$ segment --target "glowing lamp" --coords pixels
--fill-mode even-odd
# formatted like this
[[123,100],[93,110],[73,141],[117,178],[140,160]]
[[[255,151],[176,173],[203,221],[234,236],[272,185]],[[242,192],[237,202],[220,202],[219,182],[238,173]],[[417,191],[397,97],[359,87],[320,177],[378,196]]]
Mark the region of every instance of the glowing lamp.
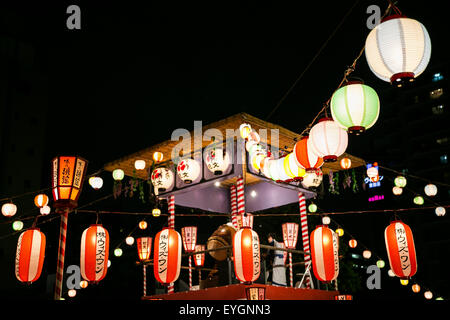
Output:
[[84,280],[80,281],[80,287],[84,289],[85,288],[88,286],[88,281]]
[[329,225],[331,221],[330,217],[326,216],[322,217],[322,224],[325,225]]
[[413,202],[417,205],[423,205],[424,203],[424,198],[421,196],[416,196],[415,198],[414,196]]
[[41,215],[48,215],[51,211],[51,207],[47,205],[45,206],[41,208],[40,207],[40,211]]
[[161,152],[157,152],[159,151],[153,153],[153,160],[157,163],[162,161],[163,159],[163,153]]
[[326,162],[333,162],[337,161],[337,158],[345,152],[348,144],[348,137],[347,132],[343,129],[334,121],[330,118],[321,118],[318,123],[311,128],[308,141],[308,145],[313,153],[322,158]]
[[317,205],[313,203],[311,203],[308,207],[308,211],[311,213],[313,213],[317,212]]
[[140,261],[144,261],[150,259],[151,255],[152,242],[152,238],[150,237],[141,237],[137,239],[137,246],[138,256]]
[[134,165],[136,170],[141,170],[145,169],[146,165],[146,164],[145,160],[139,159],[135,161]]
[[17,212],[17,207],[15,204],[11,203],[6,203],[4,204],[3,204],[1,209],[2,213],[5,217],[10,217],[14,216]]
[[385,263],[384,261],[380,259],[380,260],[377,261],[376,264],[379,269],[380,267],[380,269],[385,267]]
[[357,240],[353,239],[351,239],[350,241],[349,239],[349,244],[350,248],[356,248],[357,244]]
[[323,178],[323,174],[321,170],[322,169],[317,169],[313,170],[307,171],[301,183],[305,188],[316,187],[318,187],[322,182]]
[[446,214],[446,210],[445,208],[440,206],[441,207],[436,207],[435,212],[436,215],[439,216],[444,216]]
[[351,81],[340,88],[333,94],[330,105],[332,117],[336,124],[349,132],[349,133],[360,134],[374,125],[378,118],[380,109],[380,104],[378,96],[375,90],[359,81]]
[[161,214],[161,210],[158,208],[154,208],[152,211],[153,218],[154,217],[159,217]]
[[255,281],[259,278],[260,272],[260,246],[258,234],[248,227],[244,227],[236,232],[233,239],[233,257],[235,274],[238,279],[239,280],[247,283]]
[[197,227],[193,226],[189,226],[187,227],[183,227],[181,230],[182,239],[183,243],[183,247],[186,252],[191,252],[195,251],[196,242],[197,238]]
[[155,189],[159,192],[164,192],[171,187],[174,183],[174,178],[175,180],[174,174],[171,170],[163,167],[154,170],[151,175],[151,181]]
[[340,164],[341,168],[346,170],[347,169],[351,168],[351,159],[346,157],[341,159]]
[[237,223],[239,228],[246,227],[253,228],[253,222],[254,218],[252,214],[250,213],[246,213],[238,215],[237,216]]
[[87,161],[79,157],[69,156],[60,156],[52,159],[52,191],[54,203],[54,207],[59,211],[59,209],[71,209],[75,208],[82,189],[84,179],[87,167]]
[[408,285],[409,281],[408,279],[400,279],[400,283],[404,286]]
[[114,255],[117,257],[118,257],[122,256],[123,252],[124,251],[120,248],[116,248],[114,251]]
[[385,230],[385,240],[390,266],[396,276],[402,279],[408,279],[416,274],[417,268],[417,264],[415,248],[412,232],[409,226],[400,221],[393,221]]
[[196,160],[188,158],[186,159],[181,160],[177,167],[177,173],[181,180],[183,180],[185,184],[190,184],[200,176],[201,170],[199,163]]
[[373,167],[368,168],[366,171],[367,176],[373,181],[374,181],[374,182],[378,180],[377,178],[378,176],[378,171],[377,167],[371,166]]
[[364,255],[362,256],[366,259],[370,259],[372,255],[371,251],[369,250],[364,250],[362,255]]
[[77,291],[75,289],[71,289],[69,290],[68,291],[68,296],[72,298],[76,296]]
[[428,300],[432,299],[433,295],[431,291],[425,291],[424,293],[424,297]]
[[156,234],[155,238],[153,259],[154,261],[154,276],[157,281],[164,284],[168,284],[177,280],[179,276],[181,267],[181,259],[182,243],[180,234],[172,228],[165,228]]
[[48,196],[44,194],[39,194],[34,198],[34,202],[35,204],[38,208],[42,208],[48,204],[49,200]]
[[313,266],[313,272],[317,279],[324,282],[328,282],[336,279],[339,273],[339,268],[338,245],[339,242],[337,234],[326,226],[319,226],[312,232],[310,237],[311,249],[311,258]]
[[403,190],[403,188],[395,186],[394,186],[392,190],[393,194],[397,196],[402,194]]
[[296,223],[284,223],[282,226],[283,240],[285,247],[291,249],[295,249],[297,241],[299,225]]
[[213,142],[206,147],[204,153],[204,157],[205,163],[209,171],[210,171],[215,175],[220,175],[224,173],[231,165],[230,158],[228,154],[223,150],[222,144],[218,145],[217,143]]
[[412,291],[415,293],[419,293],[421,288],[420,285],[416,284],[413,284],[412,287]]
[[80,267],[82,278],[88,281],[95,283],[99,282],[106,276],[108,267],[107,267],[109,252],[109,234],[107,230],[103,228],[103,226],[99,224],[95,224],[86,229],[82,234],[80,256]]
[[[204,265],[205,259],[205,253],[203,252],[204,253],[199,253],[194,255],[194,263],[196,267],[200,267]],[[195,248],[195,252],[199,252],[204,251],[206,250],[205,245],[196,245]]]
[[295,157],[296,162],[298,166],[304,168],[307,172],[316,169],[320,168],[323,164],[324,160],[311,150],[308,142],[309,138],[306,136],[301,138],[301,140],[296,143],[293,150]]
[[302,178],[306,173],[305,169],[297,165],[295,158],[295,154],[293,153],[289,153],[286,157],[282,158],[285,160],[283,162],[284,170],[287,175],[290,179],[298,180],[300,177],[302,181]]
[[340,237],[342,237],[344,234],[344,230],[341,228],[339,228],[335,230],[336,234]]
[[250,134],[250,133],[252,130],[250,125],[246,123],[244,123],[240,125],[239,129],[240,135],[242,139],[248,139],[248,137]]
[[15,231],[19,231],[22,230],[24,225],[22,221],[18,220],[16,221],[14,221],[12,225],[12,229]]
[[139,222],[139,227],[141,230],[145,230],[147,227],[147,222],[144,220],[143,220]]
[[407,182],[406,178],[402,176],[397,176],[394,180],[394,182],[395,186],[403,188],[406,186]]
[[15,274],[17,279],[22,282],[31,283],[35,281],[40,277],[42,270],[45,255],[46,237],[38,228],[32,228],[23,232],[19,237],[17,245],[15,264]]
[[126,244],[130,246],[133,245],[135,240],[134,237],[130,236],[128,236],[125,240]]
[[430,59],[431,51],[431,42],[427,31],[423,25],[419,22],[401,15],[391,15],[385,19],[370,32],[366,40],[365,47],[365,53],[368,64],[372,72],[379,78],[399,87],[404,84],[412,81],[424,71]]
[[388,273],[389,277],[395,277],[395,273],[390,269],[389,268]]
[[90,177],[88,181],[92,188],[96,190],[100,189],[103,185],[103,179],[100,177]]
[[246,290],[246,294],[247,300],[265,300],[265,287],[247,287]]
[[426,195],[430,197],[432,197],[436,195],[438,190],[437,189],[436,185],[432,184],[429,184],[425,186],[424,190]]
[[125,174],[123,170],[121,169],[115,169],[114,171],[113,169],[112,175],[114,180],[116,181],[120,181],[124,179]]

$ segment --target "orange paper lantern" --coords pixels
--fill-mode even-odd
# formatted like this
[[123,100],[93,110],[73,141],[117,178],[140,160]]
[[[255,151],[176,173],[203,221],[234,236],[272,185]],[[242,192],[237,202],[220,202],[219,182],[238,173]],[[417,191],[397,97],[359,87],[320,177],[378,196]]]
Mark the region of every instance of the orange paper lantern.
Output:
[[351,239],[350,241],[349,239],[349,244],[350,248],[356,248],[357,244],[357,240],[353,239]]
[[45,256],[46,236],[36,228],[32,228],[23,232],[19,237],[16,251],[15,274],[17,279],[22,282],[31,283],[35,281],[40,277]]
[[342,158],[340,162],[340,165],[342,169],[349,169],[351,166],[351,160],[348,158]]
[[156,234],[155,238],[154,253],[154,276],[157,281],[164,284],[168,284],[177,280],[179,276],[181,267],[181,255],[182,243],[180,234],[173,229],[165,228]]
[[235,234],[233,241],[233,251],[235,275],[240,281],[249,283],[258,279],[260,274],[260,246],[258,234],[249,227],[244,227]]
[[140,261],[144,261],[150,259],[151,255],[152,239],[151,237],[141,237],[137,239],[137,244],[138,256],[140,260]]
[[94,224],[85,230],[82,235],[81,243],[80,266],[82,278],[88,281],[96,283],[102,280],[106,276],[109,253],[109,235],[107,230],[100,224]]
[[308,137],[304,137],[295,144],[293,151],[297,165],[303,168],[308,171],[319,168],[323,165],[323,158],[319,157],[313,152],[308,147]]
[[415,247],[412,232],[409,226],[400,221],[393,221],[385,230],[385,242],[391,269],[397,277],[404,279],[408,279],[416,274],[417,268],[417,264]]
[[44,207],[48,204],[49,200],[48,196],[44,194],[39,194],[34,198],[34,202],[35,204],[38,208],[42,208]]
[[[195,254],[194,257],[194,263],[196,267],[200,267],[204,265],[205,257],[205,253],[201,253],[199,254]],[[206,250],[205,245],[196,245],[195,248],[195,252],[205,251]]]
[[321,281],[325,282],[329,282],[336,279],[339,273],[338,243],[339,243],[337,234],[327,227],[325,226],[319,226],[312,232],[310,237],[312,262],[314,275]]

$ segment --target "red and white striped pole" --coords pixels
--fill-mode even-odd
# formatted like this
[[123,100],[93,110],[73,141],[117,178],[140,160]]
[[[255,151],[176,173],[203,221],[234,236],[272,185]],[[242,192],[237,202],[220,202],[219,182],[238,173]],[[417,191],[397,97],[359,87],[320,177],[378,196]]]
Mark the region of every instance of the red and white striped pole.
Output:
[[146,296],[146,286],[147,282],[146,271],[146,265],[143,265],[143,296]]
[[[308,225],[307,220],[306,201],[305,196],[300,191],[298,194],[299,198],[300,218],[301,226],[301,230],[303,246],[303,251],[308,252],[310,252],[309,239]],[[310,289],[311,288],[310,279],[309,275],[305,275],[305,282],[306,288]],[[310,260],[311,259],[309,254],[304,254],[305,269],[307,264]],[[306,268],[305,271],[306,273]]]
[[[175,229],[175,202],[174,197],[172,194],[170,197],[169,195],[168,211],[169,215],[168,220],[168,227],[174,229]],[[174,284],[173,282],[168,285],[168,293],[174,293]]]
[[232,218],[231,219],[232,225],[237,229],[238,229],[238,225],[237,216],[238,212],[237,207],[237,203],[236,186],[234,185],[233,184],[230,188],[231,207]]
[[64,271],[65,250],[66,242],[67,226],[68,220],[68,216],[69,210],[65,209],[61,213],[60,233],[59,244],[58,256],[57,263],[56,278],[55,285],[54,300],[61,300],[62,292],[62,283]]
[[295,286],[293,284],[293,273],[292,258],[292,254],[293,253],[289,252],[289,264],[290,280],[290,285],[291,287]]
[[244,181],[242,177],[238,177],[237,180],[237,214],[241,216],[241,220],[245,212],[245,200],[244,185]]
[[189,291],[193,290],[192,289],[192,256],[189,256],[189,283]]

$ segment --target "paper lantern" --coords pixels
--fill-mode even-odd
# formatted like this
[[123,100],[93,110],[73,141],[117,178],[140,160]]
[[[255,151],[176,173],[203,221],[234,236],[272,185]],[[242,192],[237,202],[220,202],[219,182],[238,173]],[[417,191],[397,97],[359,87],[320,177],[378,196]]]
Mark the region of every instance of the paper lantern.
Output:
[[322,224],[325,225],[329,225],[331,221],[330,217],[326,216],[323,216],[322,219]]
[[329,282],[336,279],[339,273],[338,243],[339,243],[338,236],[332,230],[325,226],[319,226],[312,232],[310,237],[311,251],[311,256],[313,267],[313,272],[317,279],[324,282]]
[[321,170],[322,169],[315,169],[317,170],[307,171],[304,177],[303,178],[302,183],[303,187],[307,188],[314,187],[318,187],[322,182],[323,178],[323,174]]
[[172,170],[163,167],[159,168],[158,168],[153,171],[151,177],[151,181],[155,189],[159,192],[164,192],[170,188],[174,183],[174,175],[172,171]]
[[404,286],[408,285],[409,281],[408,279],[400,279],[400,283]]
[[113,178],[115,181],[119,181],[123,180],[123,179],[125,175],[124,171],[121,169],[116,169],[114,170],[113,170],[112,174]]
[[416,284],[413,284],[412,287],[411,286],[413,292],[415,293],[419,293],[421,288],[420,285]]
[[336,124],[349,132],[349,133],[360,134],[374,125],[378,118],[380,109],[380,104],[378,96],[375,90],[359,81],[352,81],[347,83],[336,91],[332,96],[330,105],[332,117]]
[[61,156],[53,159],[52,162],[52,189],[53,193],[54,207],[58,209],[72,209],[76,207],[82,188],[87,167],[87,161],[79,157],[69,156]]
[[141,237],[137,239],[137,246],[138,256],[140,261],[144,261],[150,259],[151,255],[152,242],[152,238],[150,237]]
[[17,207],[15,204],[11,203],[6,203],[2,205],[2,210],[1,208],[2,214],[6,217],[10,217],[14,216],[17,212]]
[[245,214],[240,214],[236,216],[237,220],[238,227],[240,228],[245,227],[253,228],[253,222],[254,218],[252,214],[250,213],[243,213]]
[[429,184],[425,186],[424,190],[426,195],[430,197],[432,197],[436,195],[437,193],[437,189],[436,185],[432,184]]
[[100,189],[103,185],[103,179],[100,177],[90,177],[88,181],[92,188],[96,190]]
[[349,244],[350,248],[356,248],[357,244],[357,240],[353,239],[351,239],[350,241],[349,239]]
[[285,158],[284,156],[283,166],[284,164],[284,170],[288,177],[295,180],[301,180],[304,178],[302,178],[306,173],[306,172],[304,168],[298,166],[295,160],[295,156],[293,153],[289,153]]
[[285,247],[291,249],[295,249],[297,241],[299,225],[296,223],[284,223],[282,226],[283,240]]
[[42,208],[48,204],[49,200],[48,196],[44,194],[39,194],[34,198],[34,202],[35,204],[38,208]]
[[260,141],[260,137],[258,133],[254,130],[252,129],[249,134],[247,138],[248,138],[249,141],[253,141],[257,143],[257,145]]
[[214,142],[206,147],[204,153],[204,157],[205,163],[209,171],[211,171],[215,175],[220,175],[224,173],[231,165],[230,158],[228,154],[223,150],[222,144],[218,145]]
[[308,141],[308,146],[317,156],[322,157],[324,162],[332,162],[337,161],[337,158],[345,152],[348,144],[348,137],[347,132],[343,129],[334,121],[330,118],[321,118],[318,123],[311,128]]
[[88,281],[84,280],[80,281],[80,287],[84,289],[85,288],[88,286]]
[[278,160],[269,160],[268,167],[270,178],[275,181],[279,181],[281,176],[279,172],[279,167],[277,161]]
[[433,295],[431,291],[425,291],[424,293],[424,297],[428,300],[432,299]]
[[288,181],[292,179],[287,173],[285,170],[284,161],[285,163],[285,157],[282,157],[282,158],[275,160],[278,176],[278,180],[283,181]]
[[130,236],[128,236],[125,240],[126,244],[130,246],[133,245],[135,240],[134,237]]
[[406,178],[402,176],[397,176],[394,180],[394,182],[395,186],[403,188],[406,186],[407,182]]
[[136,170],[141,170],[145,169],[146,165],[146,164],[145,160],[139,159],[135,161],[134,165]]
[[342,237],[344,234],[344,230],[341,228],[339,228],[335,230],[336,234],[340,237]]
[[377,267],[381,269],[382,268],[384,268],[385,264],[385,262],[384,261],[380,259],[380,261],[379,259],[376,263]]
[[23,229],[23,225],[24,225],[22,221],[18,220],[19,221],[14,221],[12,225],[13,230],[15,231],[19,231]]
[[427,31],[421,23],[415,20],[399,15],[391,15],[385,19],[370,32],[366,40],[365,47],[365,53],[368,64],[371,70],[378,78],[396,85],[400,86],[408,82],[412,81],[424,71],[430,59],[431,51],[431,42]]
[[109,235],[107,230],[100,224],[93,224],[83,232],[81,242],[80,267],[82,278],[88,281],[95,283],[99,282],[106,276],[108,267],[107,265],[109,254]]
[[51,207],[47,205],[45,206],[41,208],[40,207],[40,211],[41,215],[48,215],[51,211]]
[[186,252],[191,252],[195,251],[196,242],[197,238],[197,227],[193,226],[187,226],[189,227],[184,227],[180,230],[182,231],[181,236],[182,234],[183,247]]
[[398,277],[402,279],[408,279],[416,273],[417,269],[417,265],[415,247],[412,233],[410,227],[401,221],[393,221],[385,230],[385,240],[390,266],[392,270],[396,275]]
[[141,230],[145,230],[147,227],[147,222],[144,220],[143,220],[139,222],[139,227]]
[[391,277],[395,277],[395,273],[390,269],[388,271],[388,276]]
[[393,194],[397,196],[402,194],[403,190],[403,188],[395,186],[394,186],[392,190]]
[[153,160],[157,163],[162,161],[163,159],[163,153],[161,152],[157,152],[159,151],[153,153]]
[[309,137],[302,137],[300,141],[295,144],[293,151],[297,165],[305,169],[307,172],[316,169],[320,168],[323,164],[323,158],[319,157],[317,154],[310,150],[309,141]]
[[123,252],[124,251],[120,248],[116,248],[114,251],[114,255],[117,257],[118,257],[122,256]]
[[273,179],[271,178],[270,169],[270,164],[272,160],[271,158],[267,157],[262,161],[261,166],[261,171],[264,176],[270,179]]
[[254,152],[250,155],[249,163],[251,166],[255,171],[259,171],[262,167],[262,163],[267,156],[266,152],[263,150],[259,150]]
[[17,279],[22,282],[31,283],[35,281],[40,277],[42,270],[45,255],[46,237],[38,228],[31,228],[21,233],[18,240],[16,252],[15,267],[15,274]]
[[313,213],[317,212],[317,205],[313,203],[311,203],[308,207],[308,211],[311,213]]
[[[199,253],[194,255],[194,263],[196,267],[200,267],[204,265],[205,259],[205,253]],[[195,252],[199,252],[204,251],[206,250],[205,245],[196,245],[195,248]]]
[[416,196],[415,198],[414,196],[413,202],[417,205],[423,205],[424,203],[424,198],[421,196]]
[[233,256],[235,275],[240,281],[248,283],[255,281],[259,278],[260,272],[260,246],[258,234],[248,227],[244,227],[235,233],[233,240]]
[[242,123],[239,128],[240,136],[244,139],[248,139],[248,137],[250,134],[250,133],[252,130],[250,125],[246,123]]
[[193,159],[188,158],[186,159],[181,160],[177,167],[177,172],[180,179],[184,181],[185,184],[189,184],[196,180],[200,175],[201,171],[200,165],[197,161]]
[[372,254],[370,250],[364,250],[363,253],[363,257],[366,259],[370,259]]
[[181,258],[182,242],[180,234],[172,228],[165,228],[156,234],[155,240],[153,262],[154,260],[154,276],[157,281],[164,284],[168,284],[177,280],[179,276],[181,267]]
[[342,169],[347,169],[351,168],[351,160],[352,159],[344,157],[346,158],[342,158],[340,162],[340,165]]
[[153,218],[154,217],[159,217],[161,214],[161,210],[158,208],[154,208],[152,211]]
[[445,208],[440,206],[441,207],[436,207],[435,212],[436,215],[439,216],[444,216],[446,214],[446,210]]
[[265,287],[247,287],[246,290],[246,294],[247,300],[265,300]]
[[69,290],[68,291],[68,296],[72,298],[76,296],[77,291],[75,289],[71,289]]

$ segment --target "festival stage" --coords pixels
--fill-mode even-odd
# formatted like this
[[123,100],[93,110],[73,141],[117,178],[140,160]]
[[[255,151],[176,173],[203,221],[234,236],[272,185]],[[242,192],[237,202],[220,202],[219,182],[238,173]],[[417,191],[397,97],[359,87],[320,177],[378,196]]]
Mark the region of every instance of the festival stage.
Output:
[[[177,292],[177,293],[146,296],[141,299],[146,300],[246,300],[246,288],[249,286],[242,284],[236,284],[219,287],[208,288],[194,291]],[[282,287],[267,285],[258,285],[257,286],[266,288],[265,293],[266,300],[334,300],[335,296],[339,295],[339,291],[329,291],[313,289],[304,289],[288,287]]]

